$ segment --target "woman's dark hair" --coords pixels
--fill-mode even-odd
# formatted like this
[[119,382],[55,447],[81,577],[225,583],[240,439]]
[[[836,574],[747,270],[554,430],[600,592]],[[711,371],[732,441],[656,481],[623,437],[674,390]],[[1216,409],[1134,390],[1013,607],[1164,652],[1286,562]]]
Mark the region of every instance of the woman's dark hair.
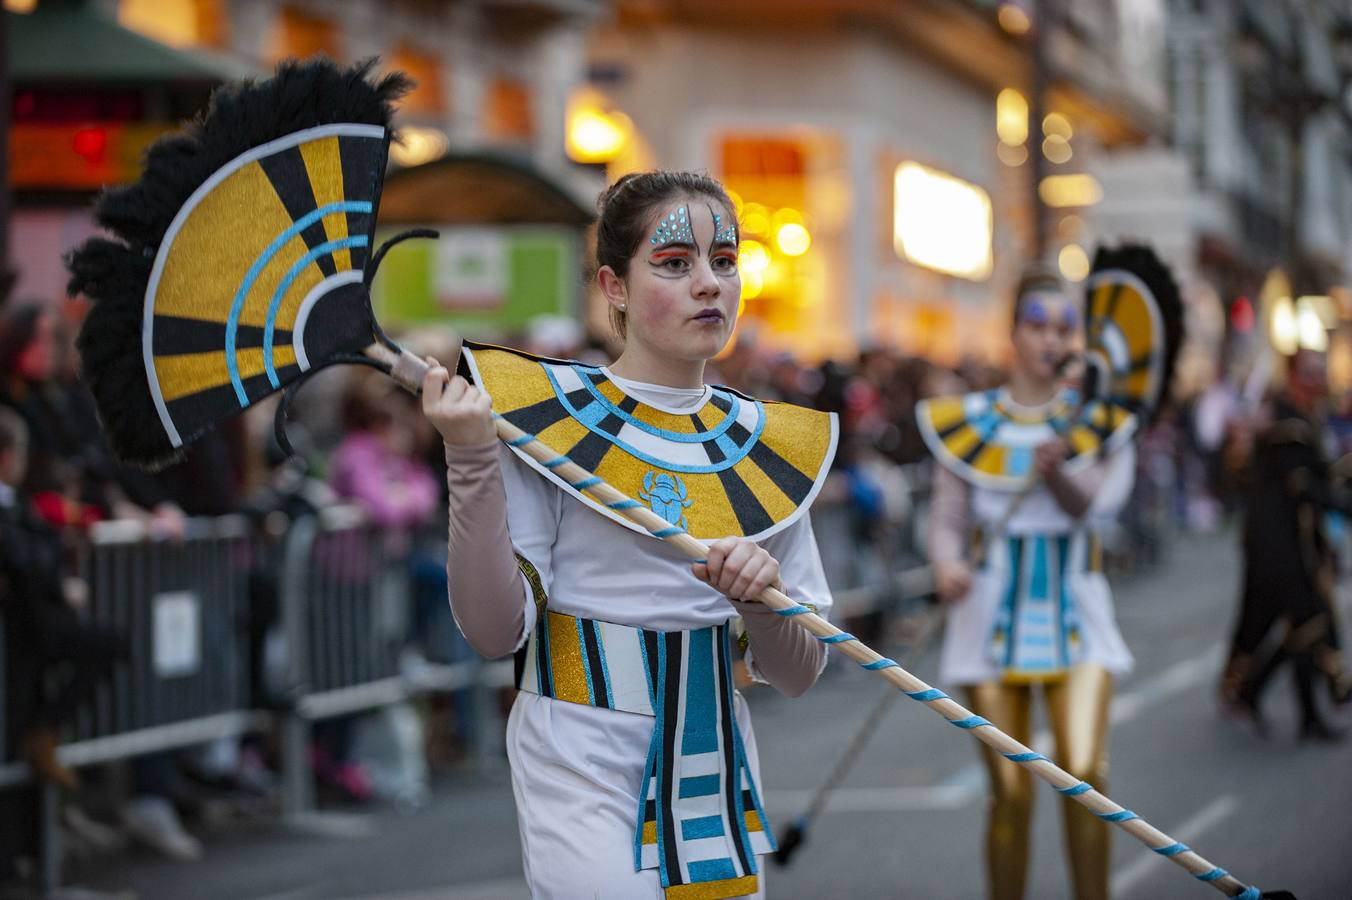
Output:
[[1041,292],[1066,294],[1066,288],[1055,269],[1043,263],[1031,263],[1024,268],[1015,289],[1011,325],[1011,329],[1018,327],[1024,301],[1030,293]]
[[20,356],[33,340],[42,316],[53,311],[38,303],[33,302],[23,304],[8,310],[0,320],[0,374],[7,375],[14,374]]
[[[596,247],[597,267],[608,266],[621,278],[627,277],[629,261],[638,249],[651,219],[661,205],[681,195],[701,195],[719,202],[731,213],[735,207],[721,183],[703,173],[660,171],[625,174],[599,196]],[[611,324],[622,339],[626,333],[625,314],[611,307],[610,313]]]

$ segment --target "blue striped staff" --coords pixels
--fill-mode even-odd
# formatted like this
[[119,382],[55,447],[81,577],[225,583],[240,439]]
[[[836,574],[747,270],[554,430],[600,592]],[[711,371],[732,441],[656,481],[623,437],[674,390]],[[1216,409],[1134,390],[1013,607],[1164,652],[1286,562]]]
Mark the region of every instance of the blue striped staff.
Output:
[[[1224,895],[1242,900],[1259,900],[1264,895],[1155,827],[1039,754],[898,665],[774,588],[767,588],[756,599],[780,615],[792,619],[826,645],[835,645],[841,653],[893,684],[910,698],[928,706],[952,724],[995,749],[1007,759],[1024,766],[1063,795],[1074,799],[1105,821],[1113,823],[1157,853],[1175,862],[1200,881],[1210,884]],[[552,471],[577,490],[586,491],[610,509],[618,512],[655,536],[673,544],[695,562],[704,562],[708,548],[695,538],[495,413],[494,420],[498,437]]]

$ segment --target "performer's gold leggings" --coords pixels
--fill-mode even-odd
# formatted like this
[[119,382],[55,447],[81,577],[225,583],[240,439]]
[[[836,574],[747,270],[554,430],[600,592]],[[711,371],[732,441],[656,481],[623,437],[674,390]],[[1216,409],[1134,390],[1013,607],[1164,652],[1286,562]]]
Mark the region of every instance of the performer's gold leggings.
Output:
[[[1065,679],[1043,687],[1056,747],[1054,761],[1073,776],[1106,791],[1108,737],[1112,676],[1096,664],[1072,667]],[[992,786],[986,842],[990,900],[1021,900],[1024,894],[1029,852],[1029,832],[1033,803],[1033,776],[1026,768],[1003,758],[999,753],[982,743],[981,750]],[[1075,900],[1107,900],[1110,826],[1071,798],[1063,799],[1063,818]],[[984,717],[1022,743],[1030,743],[1033,686],[989,681],[966,689],[971,711]]]

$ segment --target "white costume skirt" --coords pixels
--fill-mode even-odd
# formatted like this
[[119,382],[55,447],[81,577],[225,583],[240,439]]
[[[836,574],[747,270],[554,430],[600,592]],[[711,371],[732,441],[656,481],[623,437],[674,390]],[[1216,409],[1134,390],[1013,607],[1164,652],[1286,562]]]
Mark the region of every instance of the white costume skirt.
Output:
[[[960,686],[1000,680],[1006,677],[1007,671],[999,662],[995,646],[1003,610],[1008,608],[1012,581],[1018,577],[1011,572],[1005,541],[994,541],[986,546],[993,556],[974,574],[973,587],[966,597],[951,604],[948,611],[940,665],[940,679],[944,684]],[[1100,572],[1086,567],[1085,537],[1081,534],[1072,540],[1064,584],[1065,598],[1069,605],[1067,621],[1073,621],[1079,635],[1072,662],[1098,664],[1117,678],[1131,670],[1133,660],[1116,624],[1111,593],[1106,577]],[[1024,566],[1024,582],[1012,588],[1020,592],[1028,590],[1026,570]]]
[[[524,874],[533,899],[551,900],[661,900],[663,893],[658,869],[634,870],[636,819],[640,787],[655,720],[651,717],[558,700],[520,691],[508,720],[507,744],[522,847]],[[745,701],[735,693],[734,712],[745,746],[747,763],[757,784],[761,783],[755,739]],[[753,897],[765,896],[766,857],[757,857],[760,889]]]

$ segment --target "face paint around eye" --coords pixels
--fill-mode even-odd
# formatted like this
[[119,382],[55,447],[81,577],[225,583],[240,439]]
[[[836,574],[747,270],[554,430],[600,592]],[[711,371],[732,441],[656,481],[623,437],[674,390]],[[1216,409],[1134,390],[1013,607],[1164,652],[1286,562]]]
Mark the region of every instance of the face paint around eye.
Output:
[[675,210],[667,213],[665,217],[661,218],[653,235],[650,239],[650,245],[657,246],[673,243],[687,243],[693,245],[695,241],[686,207],[681,205]]
[[1079,316],[1078,311],[1072,307],[1066,309],[1063,315],[1063,325],[1067,330],[1074,331],[1079,327]]
[[1036,296],[1026,297],[1021,306],[1020,313],[1020,321],[1037,326],[1044,326],[1048,324],[1050,319],[1046,306],[1040,298]]

